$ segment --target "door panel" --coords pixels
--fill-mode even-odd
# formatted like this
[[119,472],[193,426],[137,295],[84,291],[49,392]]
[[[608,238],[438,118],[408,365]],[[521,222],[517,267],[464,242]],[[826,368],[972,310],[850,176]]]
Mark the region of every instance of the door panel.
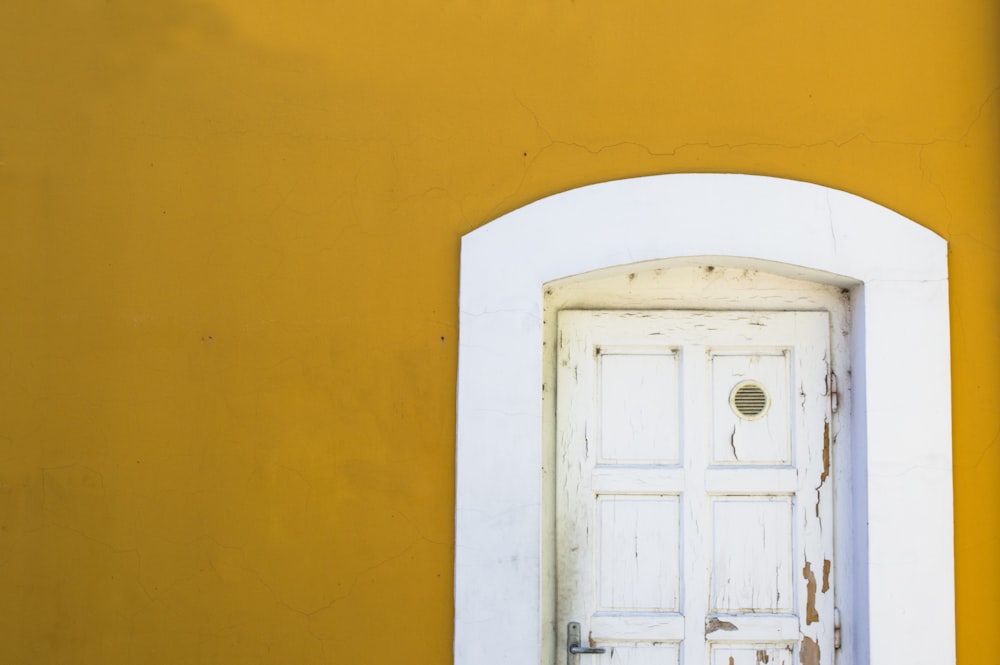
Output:
[[711,573],[709,610],[714,613],[764,612],[784,613],[793,611],[792,566],[792,497],[788,495],[781,496],[724,494],[711,496]]
[[[788,380],[789,376],[788,357],[786,353],[767,355],[762,352],[748,354],[726,355],[713,353],[711,357],[712,387],[712,464],[725,464],[788,465],[791,461],[791,447]],[[754,383],[767,387],[766,404],[764,412],[749,419],[742,417],[731,407],[733,387],[742,384],[750,388]]]
[[597,581],[598,610],[661,611],[674,612],[679,610],[680,570],[680,548],[679,501],[677,496],[666,496],[598,494],[597,538],[598,570]]
[[679,445],[677,387],[677,359],[675,354],[610,353],[604,352],[599,357],[600,392],[600,463],[609,464],[640,462],[645,463],[674,464],[679,463]]
[[560,311],[557,376],[557,621],[564,631],[568,621],[579,621],[590,643],[608,648],[606,655],[579,655],[581,665],[615,661],[687,665],[796,662],[803,647],[812,663],[833,663],[833,598],[831,513],[828,427],[829,403],[826,393],[829,323],[826,312]]

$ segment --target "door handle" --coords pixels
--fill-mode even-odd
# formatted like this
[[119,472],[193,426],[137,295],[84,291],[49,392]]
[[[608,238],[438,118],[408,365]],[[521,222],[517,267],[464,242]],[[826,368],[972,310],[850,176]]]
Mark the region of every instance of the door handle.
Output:
[[581,654],[602,654],[606,652],[606,648],[602,647],[585,647],[581,645],[581,625],[577,622],[569,622],[567,625],[567,665],[577,665],[579,660],[578,657]]

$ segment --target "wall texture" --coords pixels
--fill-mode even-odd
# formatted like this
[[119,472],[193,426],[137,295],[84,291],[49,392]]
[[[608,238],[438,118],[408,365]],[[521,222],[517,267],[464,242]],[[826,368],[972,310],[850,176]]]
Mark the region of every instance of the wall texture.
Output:
[[0,661],[14,663],[244,663],[449,662],[451,649],[454,415],[459,237],[489,220],[547,194],[608,179],[667,172],[745,172],[806,180],[857,193],[898,211],[945,236],[951,247],[957,586],[959,662],[983,662],[1000,608],[1000,72],[1000,5],[990,0],[796,2],[423,2],[329,3],[316,0],[13,1],[0,4],[0,587]]

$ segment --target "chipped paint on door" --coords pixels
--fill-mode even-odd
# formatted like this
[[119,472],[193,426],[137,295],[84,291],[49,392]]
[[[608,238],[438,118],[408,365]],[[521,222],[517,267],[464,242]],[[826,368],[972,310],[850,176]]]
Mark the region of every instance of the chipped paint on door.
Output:
[[557,626],[580,620],[592,644],[607,647],[606,654],[585,656],[588,665],[614,662],[737,665],[764,663],[826,665],[833,663],[832,492],[830,484],[828,367],[830,326],[827,312],[567,311],[559,312],[557,387]]

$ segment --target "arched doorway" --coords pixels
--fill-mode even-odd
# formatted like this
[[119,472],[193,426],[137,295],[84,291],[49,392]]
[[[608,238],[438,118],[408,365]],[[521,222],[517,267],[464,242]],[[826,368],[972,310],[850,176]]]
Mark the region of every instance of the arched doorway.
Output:
[[[837,500],[838,521],[849,526],[836,565],[852,572],[837,585],[844,635],[839,663],[953,661],[954,635],[947,281],[946,245],[940,237],[879,205],[839,191],[793,181],[737,175],[666,175],[600,184],[545,198],[472,232],[463,239],[458,407],[455,663],[562,662],[556,613],[554,510],[553,445],[546,442],[545,374],[553,356],[545,354],[546,288],[622,279],[656,270],[723,268],[731,281],[737,270],[784,282],[782,298],[794,297],[793,283],[811,284],[815,293],[844,291],[845,362],[850,368],[849,420],[839,425],[849,449],[838,453],[838,477],[847,478],[847,495]],[[629,289],[580,288],[578,293],[601,294],[597,307],[619,310],[629,307]],[[712,293],[698,305],[699,280],[687,283],[688,308],[735,309],[711,304]],[[803,598],[809,594],[808,573],[791,578]],[[681,637],[669,641],[683,654]],[[829,650],[815,661],[831,663]]]

